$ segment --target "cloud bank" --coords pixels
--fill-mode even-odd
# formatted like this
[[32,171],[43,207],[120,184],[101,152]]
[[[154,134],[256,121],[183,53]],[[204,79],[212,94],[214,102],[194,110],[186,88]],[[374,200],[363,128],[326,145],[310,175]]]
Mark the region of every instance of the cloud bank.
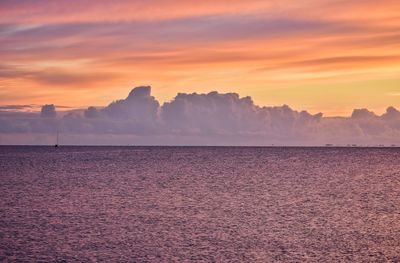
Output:
[[141,86],[133,89],[126,98],[112,102],[107,107],[95,107],[91,106],[84,110],[75,110],[59,112],[53,104],[44,105],[39,113],[4,110],[0,107],[0,144],[53,144],[57,130],[61,133],[61,144],[100,145],[255,145],[323,145],[327,144],[344,145],[389,145],[400,144],[400,111],[390,106],[381,117],[366,109],[355,109],[350,117],[323,117],[323,113],[311,114],[306,111],[296,111],[286,105],[274,107],[263,107],[255,105],[251,97],[241,97],[236,93],[221,94],[215,91],[205,94],[193,94],[180,93],[172,100],[161,105],[151,94],[151,86]]

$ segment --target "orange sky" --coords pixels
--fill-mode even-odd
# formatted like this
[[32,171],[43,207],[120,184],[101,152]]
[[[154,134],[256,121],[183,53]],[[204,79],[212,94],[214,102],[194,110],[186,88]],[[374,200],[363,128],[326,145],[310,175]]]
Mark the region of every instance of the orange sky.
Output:
[[161,102],[168,101],[179,92],[206,92],[214,90],[221,92],[237,92],[243,96],[250,95],[257,105],[278,105],[287,104],[296,109],[304,109],[313,113],[324,112],[326,116],[350,114],[353,108],[366,107],[380,114],[390,105],[400,108],[400,0],[370,0],[242,1],[193,1],[152,0],[144,1],[51,1],[0,1],[0,105],[37,104],[53,103],[57,105],[77,107],[106,105],[113,100],[125,97],[131,88],[138,85],[152,85],[154,96]]

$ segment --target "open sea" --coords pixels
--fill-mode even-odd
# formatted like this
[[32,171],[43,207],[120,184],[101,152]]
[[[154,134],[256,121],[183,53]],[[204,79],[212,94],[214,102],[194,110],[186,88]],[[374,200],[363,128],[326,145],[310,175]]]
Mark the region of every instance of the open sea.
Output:
[[400,148],[368,148],[236,147],[55,147],[1,146],[0,151],[0,262],[258,262],[400,262]]

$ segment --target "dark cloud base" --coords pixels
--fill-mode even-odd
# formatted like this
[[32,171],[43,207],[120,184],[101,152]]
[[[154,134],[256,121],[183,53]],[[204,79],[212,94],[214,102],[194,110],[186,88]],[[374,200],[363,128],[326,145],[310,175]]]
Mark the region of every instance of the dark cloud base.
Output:
[[341,117],[335,118],[323,117],[322,113],[312,115],[305,111],[296,111],[285,105],[277,107],[262,107],[255,105],[250,97],[241,97],[235,93],[221,94],[217,92],[211,92],[207,94],[191,94],[179,93],[173,100],[162,105],[153,97],[149,86],[135,87],[125,99],[115,101],[103,108],[90,107],[82,111],[71,111],[58,117],[54,104],[44,105],[40,113],[0,112],[0,144],[54,144],[57,131],[61,134],[61,144],[86,145],[248,145],[268,146],[273,145],[323,145],[327,144],[342,145],[389,145],[400,144],[400,112],[393,107],[389,107],[384,115],[378,116],[366,109],[355,109],[351,117]]

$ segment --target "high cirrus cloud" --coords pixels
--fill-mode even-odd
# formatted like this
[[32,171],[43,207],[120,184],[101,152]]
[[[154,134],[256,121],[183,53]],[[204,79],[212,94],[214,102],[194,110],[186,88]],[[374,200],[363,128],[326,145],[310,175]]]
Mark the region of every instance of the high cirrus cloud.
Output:
[[400,143],[400,112],[391,106],[383,115],[379,116],[366,109],[355,109],[350,117],[323,117],[322,113],[312,114],[305,111],[296,111],[286,105],[273,107],[262,107],[255,105],[250,97],[241,97],[235,93],[222,94],[214,91],[207,94],[190,94],[180,93],[172,100],[161,105],[151,94],[151,87],[142,86],[133,89],[125,99],[117,100],[104,107],[89,107],[85,110],[73,110],[57,113],[53,104],[44,105],[40,113],[29,113],[5,111],[0,113],[0,144],[38,144],[51,142],[56,130],[60,130],[64,144],[104,144],[187,145],[318,145],[329,143],[344,145],[354,143],[363,145]]

